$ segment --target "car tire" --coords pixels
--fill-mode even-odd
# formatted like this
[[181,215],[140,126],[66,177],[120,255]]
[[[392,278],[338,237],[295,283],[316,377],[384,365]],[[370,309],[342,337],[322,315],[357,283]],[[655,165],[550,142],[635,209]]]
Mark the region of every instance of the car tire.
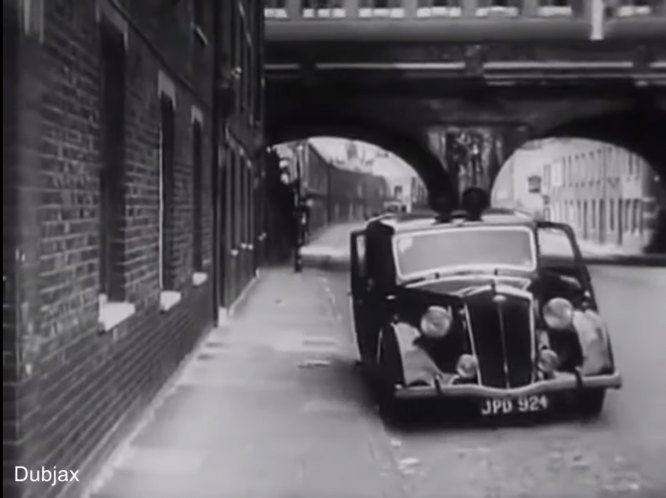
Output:
[[578,409],[583,416],[590,417],[596,417],[602,412],[605,399],[606,390],[602,389],[597,390],[592,390],[586,391],[579,396],[578,405]]

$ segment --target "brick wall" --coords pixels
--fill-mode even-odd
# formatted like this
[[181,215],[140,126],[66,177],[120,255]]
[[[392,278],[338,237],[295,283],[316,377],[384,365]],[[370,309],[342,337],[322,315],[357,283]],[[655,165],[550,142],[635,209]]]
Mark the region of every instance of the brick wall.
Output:
[[17,302],[15,298],[16,276],[14,260],[15,250],[16,226],[11,221],[17,214],[16,192],[14,188],[16,173],[18,132],[17,105],[18,74],[16,68],[19,35],[18,16],[14,6],[6,1],[3,5],[3,183],[3,491],[7,493],[7,486],[13,474],[13,467],[17,462],[18,425],[15,400],[16,396],[18,375],[17,334]]
[[[209,26],[202,26],[203,38],[192,32],[190,2],[126,1],[127,11],[94,1],[43,0],[43,36],[19,35],[19,67],[3,71],[4,82],[13,77],[18,83],[4,86],[3,101],[11,87],[20,113],[3,112],[4,139],[12,138],[8,119],[19,132],[14,133],[15,148],[5,147],[3,172],[16,171],[12,204],[16,226],[15,246],[24,257],[15,273],[7,263],[15,249],[3,244],[3,268],[15,292],[3,292],[3,371],[10,374],[3,382],[3,395],[17,422],[3,416],[3,450],[13,450],[15,463],[31,468],[81,469],[80,477],[88,479],[115,435],[119,436],[168,378],[212,321],[212,210],[210,182],[203,181],[203,260],[210,279],[198,288],[192,285],[193,200],[191,126],[193,104],[200,110],[204,120],[203,178],[210,178],[210,103],[212,47],[204,41],[212,38]],[[99,18],[107,19],[127,35],[124,209],[122,229],[122,279],[126,300],[136,305],[136,313],[111,331],[99,331],[100,177],[102,157],[100,114],[101,99]],[[175,176],[173,242],[175,287],[183,299],[167,312],[160,312],[158,274],[159,168],[160,112],[157,74],[162,71],[175,87]],[[18,487],[5,478],[3,488],[12,496],[30,497],[77,496],[80,489],[31,483]],[[12,354],[12,337],[18,337],[21,361],[13,371]],[[17,2],[4,2],[4,14]],[[5,473],[13,463],[4,458]],[[17,305],[22,313],[13,321]],[[8,35],[4,32],[5,55]]]

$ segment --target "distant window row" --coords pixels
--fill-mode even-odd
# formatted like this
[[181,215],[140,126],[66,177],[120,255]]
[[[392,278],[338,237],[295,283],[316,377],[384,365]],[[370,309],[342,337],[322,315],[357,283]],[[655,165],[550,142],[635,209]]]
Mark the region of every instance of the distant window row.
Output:
[[[346,18],[346,0],[300,0],[300,6],[303,17]],[[465,0],[417,0],[417,17],[456,17],[461,16]],[[404,0],[359,0],[359,17],[405,17]],[[498,15],[511,16],[519,16],[525,0],[477,0],[476,16]],[[616,16],[652,15],[659,7],[663,8],[664,0],[617,0],[612,5]],[[542,16],[568,16],[583,9],[583,0],[539,0],[538,5],[538,14]],[[265,0],[266,12],[266,17],[273,18],[288,18],[287,8],[288,0]]]
[[605,148],[594,151],[590,151],[566,157],[556,163],[544,166],[544,183],[549,187],[581,185],[587,182],[600,181],[604,179],[611,180],[628,179],[632,178],[639,179],[648,167],[642,158],[626,150],[614,148]]

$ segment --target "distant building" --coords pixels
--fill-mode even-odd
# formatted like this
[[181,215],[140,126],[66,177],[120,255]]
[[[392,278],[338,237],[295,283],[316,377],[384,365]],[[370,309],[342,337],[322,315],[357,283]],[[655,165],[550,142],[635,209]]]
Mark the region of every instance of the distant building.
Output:
[[427,190],[422,180],[418,177],[412,177],[411,187],[410,191],[412,209],[421,209],[429,207],[429,199]]
[[274,148],[280,157],[280,165],[285,171],[290,182],[296,182],[300,195],[308,197],[310,204],[310,228],[313,233],[324,228],[329,224],[362,219],[381,211],[384,200],[390,196],[391,189],[384,178],[362,170],[350,168],[348,163],[326,157],[312,141],[304,140],[279,145]]
[[600,243],[616,244],[631,248],[643,248],[650,240],[654,227],[657,206],[656,195],[658,180],[651,168],[642,158],[624,149],[607,144],[583,140],[573,141],[563,154],[543,165],[543,190],[545,218],[570,224],[581,238]]
[[491,203],[495,206],[522,210],[536,217],[544,217],[544,200],[542,194],[542,177],[543,165],[536,160],[534,151],[518,150],[500,171],[491,195]]

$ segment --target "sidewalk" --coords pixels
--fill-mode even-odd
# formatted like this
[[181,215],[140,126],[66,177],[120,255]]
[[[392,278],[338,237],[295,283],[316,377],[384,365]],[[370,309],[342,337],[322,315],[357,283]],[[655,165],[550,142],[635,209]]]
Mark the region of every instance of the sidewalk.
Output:
[[368,401],[353,360],[351,333],[333,305],[326,277],[312,270],[297,274],[290,269],[279,268],[266,271],[240,313],[226,330],[213,331],[156,408],[146,416],[146,423],[109,464],[93,496],[97,498],[374,498],[404,496],[392,466],[390,445]]

